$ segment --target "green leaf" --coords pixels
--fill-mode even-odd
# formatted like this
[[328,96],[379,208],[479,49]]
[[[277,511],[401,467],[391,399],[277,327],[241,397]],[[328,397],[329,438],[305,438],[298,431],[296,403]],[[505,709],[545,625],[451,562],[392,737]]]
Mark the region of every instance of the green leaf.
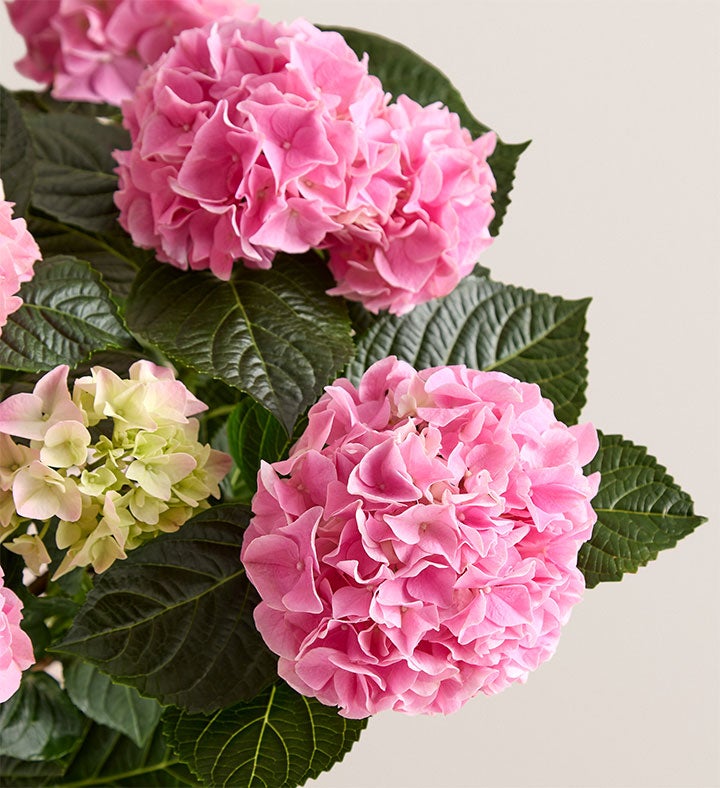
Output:
[[[223,502],[250,506],[253,497],[253,493],[245,483],[235,463],[233,462],[230,470],[226,476],[220,483],[220,489]],[[229,447],[227,437],[227,425],[223,424],[214,434],[210,445],[215,449],[229,454]]]
[[109,291],[100,278],[86,262],[70,257],[59,256],[36,263],[34,279],[23,284],[19,293],[24,302],[22,307],[10,315],[0,337],[0,366],[23,371],[40,372],[64,363],[74,366],[97,350],[132,346],[133,340],[125,329]]
[[[69,573],[56,581],[49,582],[49,572],[36,578],[29,587],[16,590],[23,603],[23,616],[21,627],[31,638],[36,662],[46,664],[54,659],[53,655],[47,653],[51,646],[60,639],[71,625],[92,581],[85,569]],[[57,521],[53,521],[44,539],[52,559],[50,563],[57,564],[64,555],[56,546],[54,539]]]
[[[439,100],[459,116],[462,123],[475,138],[491,129],[473,116],[458,91],[440,70],[410,49],[395,41],[363,31],[347,28],[335,27],[343,36],[351,48],[361,57],[365,51],[369,56],[368,70],[380,79],[385,90],[396,96],[404,94],[425,106]],[[493,236],[497,235],[511,201],[509,196],[513,184],[516,166],[520,156],[530,143],[506,144],[498,137],[496,148],[489,161],[497,183],[497,189],[494,195],[495,217],[489,229]]]
[[65,666],[64,677],[66,690],[73,703],[91,719],[128,736],[140,747],[144,745],[157,725],[161,714],[161,706],[154,700],[142,697],[131,687],[114,684],[110,678],[88,663],[78,660],[74,660]]
[[37,788],[48,784],[53,781],[56,785],[66,770],[68,757],[51,761],[29,761],[12,758],[5,756],[0,756],[0,784],[5,788],[18,787]]
[[2,179],[5,199],[15,202],[14,216],[25,216],[28,207],[33,184],[33,172],[35,160],[32,140],[19,107],[11,93],[0,86],[0,175]]
[[[190,376],[189,381],[196,396],[208,406],[208,410],[200,415],[201,426],[200,439],[203,443],[211,441],[225,425],[230,414],[239,400],[245,396],[237,388],[229,386],[221,381],[201,375]],[[184,377],[187,386],[188,378]]]
[[569,424],[575,424],[584,403],[587,378],[585,315],[590,299],[572,301],[495,282],[484,277],[470,276],[463,280],[450,295],[418,306],[402,317],[386,315],[371,326],[359,340],[356,358],[348,367],[348,376],[356,382],[371,364],[390,355],[395,355],[420,369],[442,365],[464,364],[473,369],[501,371],[521,380],[539,384],[545,396],[553,401],[557,418]]
[[157,726],[144,746],[139,748],[133,741],[110,728],[92,723],[83,740],[78,740],[72,754],[60,760],[37,762],[22,761],[9,758],[0,758],[0,784],[4,786],[27,786],[31,788],[50,784],[55,785],[95,788],[99,786],[141,786],[145,788],[156,786],[196,786],[196,781],[185,765],[174,756],[162,735],[161,726]]
[[239,557],[244,530],[250,515],[245,506],[215,506],[194,517],[176,533],[161,535],[100,575],[68,634],[54,650],[88,660],[120,682],[137,688],[142,694],[195,711],[208,712],[252,697],[276,677],[276,660],[263,643],[251,616],[259,598],[247,579]]
[[[35,615],[45,618],[65,617],[72,618],[78,612],[79,604],[66,596],[54,595],[47,595],[40,597],[31,597],[30,605],[32,606]],[[27,616],[28,605],[26,605],[23,615]]]
[[23,581],[23,571],[25,567],[24,559],[20,556],[5,549],[0,549],[0,569],[4,573],[3,586],[11,589],[22,598],[29,596],[27,589]]
[[93,725],[59,784],[67,787],[128,786],[151,788],[158,786],[193,786],[198,785],[187,768],[174,756],[162,733],[160,724],[144,747],[139,747],[130,739],[104,726]]
[[257,474],[262,460],[272,463],[285,458],[290,448],[302,433],[307,423],[305,419],[300,420],[289,438],[282,426],[272,414],[249,397],[245,397],[238,404],[228,417],[227,428],[228,450],[232,456],[243,482],[253,495],[257,489]]
[[[62,627],[64,622],[72,618],[77,611],[78,605],[68,598],[57,596],[46,596],[38,597],[31,593],[22,593],[21,598],[24,605],[21,625],[23,630],[30,636],[33,646],[35,660],[39,661],[45,657],[46,650],[52,642],[53,632]],[[52,622],[52,626],[47,625]]]
[[0,705],[0,754],[28,761],[51,760],[61,757],[73,749],[85,730],[86,721],[54,679],[45,673],[24,673],[20,688],[10,699]]
[[140,266],[149,259],[148,254],[134,247],[130,238],[120,234],[106,237],[70,227],[54,220],[45,217],[31,216],[29,222],[29,228],[36,240],[44,257],[48,257],[58,254],[71,255],[88,262],[94,270],[100,274],[113,295],[122,302],[127,296]]
[[494,237],[498,235],[511,201],[510,194],[513,188],[517,164],[520,157],[530,144],[529,140],[525,142],[516,144],[507,144],[498,138],[495,150],[487,160],[496,179],[496,189],[493,195],[493,203],[495,215],[489,227],[489,232]]
[[165,732],[178,755],[201,780],[212,786],[279,788],[299,785],[325,771],[344,757],[367,725],[367,719],[353,720],[341,717],[335,709],[298,694],[282,681],[278,682],[251,701],[219,712],[211,717],[187,714],[177,709],[168,709],[164,715]]
[[120,122],[122,118],[121,111],[118,107],[104,103],[95,103],[75,101],[65,101],[54,99],[49,90],[43,92],[27,90],[14,91],[13,96],[24,112],[35,113],[58,113],[63,114],[67,113],[90,117],[117,118]]
[[375,314],[368,311],[358,302],[348,301],[347,305],[353,331],[355,336],[360,336],[365,333],[368,329],[382,317],[382,314]]
[[635,573],[639,567],[656,558],[660,551],[674,547],[679,541],[707,519],[694,514],[692,499],[674,481],[657,461],[644,447],[636,445],[618,435],[600,435],[600,447],[596,457],[585,468],[586,473],[601,472],[601,480],[598,492],[592,503],[598,517],[591,539],[582,546],[577,563],[585,577],[587,587],[593,587],[601,582],[621,580],[624,573]]
[[334,282],[317,254],[310,253],[301,257],[277,255],[270,270],[260,271],[237,266],[229,283],[221,281],[209,272],[181,271],[167,264],[150,265],[142,270],[129,297],[126,317],[131,328],[176,361],[241,389],[257,400],[279,420],[289,433],[299,415],[319,396],[323,387],[350,358],[353,351],[349,319],[342,299],[331,298],[324,293]]
[[118,182],[113,169],[118,165],[112,156],[113,149],[126,149],[130,147],[128,133],[117,125],[101,123],[93,118],[69,114],[26,114],[25,119],[33,138],[37,157],[36,178],[32,199],[32,205],[62,221],[92,232],[120,232],[117,222],[118,211],[112,201]]

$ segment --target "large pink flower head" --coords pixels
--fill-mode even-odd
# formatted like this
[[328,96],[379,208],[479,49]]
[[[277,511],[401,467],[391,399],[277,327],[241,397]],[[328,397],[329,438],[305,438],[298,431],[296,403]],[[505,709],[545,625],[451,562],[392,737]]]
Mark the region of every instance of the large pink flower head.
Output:
[[[327,244],[330,250],[329,267],[339,285],[330,292],[361,302],[371,312],[387,309],[394,314],[403,314],[418,304],[448,294],[475,266],[479,253],[492,242],[488,227],[494,217],[492,193],[497,186],[487,160],[494,150],[496,138],[492,132],[473,140],[468,130],[461,127],[459,117],[440,104],[423,107],[406,96],[400,96],[397,102],[386,107],[381,118],[400,151],[400,178],[391,173],[396,186],[391,211],[365,216],[331,238]],[[381,172],[374,180],[379,182],[386,174]]]
[[14,203],[4,200],[2,180],[0,180],[0,334],[10,314],[19,309],[23,302],[17,294],[22,283],[33,279],[33,265],[41,258],[41,253],[35,240],[28,230],[25,220],[21,218],[12,219],[12,211]]
[[412,713],[449,713],[480,691],[490,695],[520,680],[555,652],[561,628],[584,591],[584,578],[577,568],[578,547],[590,537],[595,518],[590,502],[597,491],[599,475],[584,476],[582,468],[598,450],[597,434],[591,424],[568,427],[555,419],[552,405],[534,384],[522,383],[501,373],[474,371],[460,365],[419,371],[392,357],[372,365],[356,388],[346,379],[337,380],[310,411],[308,427],[285,461],[262,467],[241,558],[262,599],[255,612],[255,621],[268,646],[279,655],[279,674],[298,691],[340,708],[343,715],[356,719],[388,709]]
[[131,97],[143,69],[171,47],[174,37],[183,30],[201,26],[212,20],[228,15],[246,19],[254,18],[257,8],[245,4],[244,0],[15,0],[7,5],[12,23],[26,41],[28,54],[15,65],[21,74],[42,83],[53,84],[53,96],[58,99],[109,103],[119,106],[120,102]]
[[0,703],[9,699],[19,688],[22,672],[34,663],[33,647],[29,636],[19,627],[22,619],[22,603],[15,593],[8,588],[4,587],[4,575],[0,567]]
[[327,233],[340,228],[348,206],[372,200],[355,182],[356,171],[364,173],[365,182],[395,154],[389,142],[374,142],[362,136],[363,120],[386,101],[380,85],[337,33],[322,32],[301,19],[289,25],[229,20],[180,34],[174,47],[144,74],[133,101],[123,104],[124,121],[132,136],[132,151],[116,153],[121,186],[115,200],[121,212],[120,221],[140,246],[156,248],[158,258],[182,268],[211,269],[217,276],[228,279],[235,259],[242,258],[252,267],[268,267],[276,251],[299,253],[321,245]]
[[495,181],[487,162],[496,142],[492,132],[474,141],[457,116],[438,103],[424,108],[403,95],[391,106],[378,81],[337,33],[322,32],[301,19],[290,25],[231,21],[181,34],[174,48],[145,74],[134,99],[123,108],[133,145],[130,152],[118,152],[120,189],[116,196],[121,223],[139,245],[156,249],[158,258],[185,269],[209,268],[220,278],[229,278],[234,260],[241,259],[250,267],[269,267],[276,252],[301,253],[314,247],[330,249],[330,269],[338,284],[331,292],[363,303],[371,311],[387,309],[400,315],[419,303],[448,293],[474,266],[479,252],[488,245]]

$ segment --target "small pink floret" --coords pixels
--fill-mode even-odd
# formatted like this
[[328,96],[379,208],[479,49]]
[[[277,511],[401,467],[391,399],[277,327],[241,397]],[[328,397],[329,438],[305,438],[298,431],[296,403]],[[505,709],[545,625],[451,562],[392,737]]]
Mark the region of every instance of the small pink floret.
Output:
[[0,569],[0,703],[5,702],[19,689],[22,672],[31,666],[34,662],[33,648],[30,638],[20,627],[23,604],[13,591],[5,587],[2,569]]
[[[496,139],[492,132],[473,142],[469,132],[461,127],[458,116],[439,104],[423,107],[405,96],[400,96],[396,102],[387,107],[377,121],[386,125],[386,133],[399,147],[399,173],[382,173],[400,186],[390,209],[365,218],[362,224],[350,224],[328,241],[330,269],[339,284],[332,292],[360,302],[373,313],[386,309],[395,314],[406,313],[418,304],[447,294],[474,269],[479,254],[493,242],[488,228],[494,217],[492,194],[497,186],[487,160],[494,150]],[[377,176],[367,187],[378,188]]]
[[555,652],[562,627],[584,591],[584,579],[577,567],[578,548],[590,537],[596,516],[590,504],[599,485],[599,474],[583,475],[583,467],[598,450],[597,433],[590,423],[571,428],[558,421],[537,385],[520,382],[502,373],[474,371],[459,365],[418,371],[392,357],[372,365],[357,386],[339,378],[310,411],[308,427],[285,461],[262,467],[242,552],[243,563],[262,600],[255,612],[256,624],[270,648],[279,655],[279,674],[299,692],[339,707],[344,716],[360,718],[388,709],[411,713],[451,713],[479,692],[493,694],[526,676]]
[[17,294],[22,283],[29,281],[33,278],[33,266],[42,256],[35,240],[28,230],[25,220],[21,218],[12,218],[14,203],[4,200],[2,180],[0,180],[0,334],[10,315],[19,309],[23,302]]

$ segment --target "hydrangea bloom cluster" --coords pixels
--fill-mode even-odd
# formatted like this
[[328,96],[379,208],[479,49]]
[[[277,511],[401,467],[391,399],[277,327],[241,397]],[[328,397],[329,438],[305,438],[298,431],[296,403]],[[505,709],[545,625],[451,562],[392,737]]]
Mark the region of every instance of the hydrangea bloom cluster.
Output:
[[30,638],[20,627],[23,606],[20,600],[12,590],[4,586],[4,573],[0,566],[0,703],[6,702],[19,688],[22,672],[34,663],[33,647]]
[[[29,521],[59,520],[56,535],[57,547],[68,550],[56,573],[56,577],[76,567],[90,565],[100,573],[129,551],[163,531],[176,531],[196,510],[208,507],[207,497],[219,495],[218,484],[230,468],[230,457],[198,442],[199,421],[190,417],[206,409],[168,369],[141,360],[130,367],[128,379],[122,379],[109,369],[94,366],[91,375],[75,380],[71,397],[67,382],[68,366],[59,366],[39,380],[32,393],[17,393],[0,403],[0,535],[5,538]],[[40,537],[25,533],[7,546],[22,555],[32,570],[50,560]]]
[[255,621],[268,646],[279,655],[279,674],[298,691],[340,708],[342,714],[355,719],[389,709],[412,713],[450,713],[478,692],[494,693],[520,680],[555,652],[561,628],[584,591],[584,578],[576,566],[579,547],[590,535],[596,517],[589,503],[597,491],[599,475],[584,476],[582,468],[598,450],[597,434],[591,424],[568,427],[555,419],[552,404],[541,396],[539,388],[500,373],[472,371],[461,365],[419,371],[392,357],[372,365],[356,388],[346,379],[337,380],[310,411],[308,427],[285,461],[262,466],[253,505],[254,517],[246,533],[242,553],[243,564],[262,599],[255,612]]
[[156,249],[158,258],[184,269],[209,269],[226,280],[238,258],[250,267],[267,268],[277,252],[300,253],[315,247],[328,250],[337,293],[361,302],[371,311],[407,312],[413,305],[450,291],[474,266],[478,252],[489,243],[494,180],[487,162],[496,142],[492,132],[474,142],[456,115],[439,105],[424,108],[404,96],[395,104],[339,34],[321,31],[303,20],[276,25],[260,19],[252,22],[229,20],[180,34],[174,47],[145,72],[132,102],[123,105],[124,121],[132,137],[132,150],[116,153],[121,187],[116,197],[121,223],[138,245]]
[[25,76],[47,85],[53,83],[53,96],[57,99],[108,103],[119,106],[122,100],[132,97],[143,69],[171,47],[174,37],[183,30],[204,25],[209,21],[227,15],[248,19],[255,17],[256,8],[245,4],[243,0],[15,0],[7,5],[10,17],[17,31],[24,37],[28,51],[25,57],[16,63],[17,70]]
[[469,132],[461,127],[459,117],[440,104],[423,107],[405,96],[400,96],[397,102],[388,106],[375,124],[387,124],[390,137],[398,147],[400,173],[391,182],[403,186],[393,192],[393,202],[386,208],[365,213],[344,227],[343,231],[328,237],[329,267],[339,285],[329,292],[360,302],[373,313],[386,308],[396,314],[405,313],[417,304],[449,293],[474,268],[478,255],[493,241],[488,230],[494,216],[491,197],[496,185],[487,160],[494,150],[496,136],[490,132],[473,141]]
[[0,180],[0,334],[10,314],[19,309],[23,302],[17,294],[22,283],[32,279],[34,264],[41,259],[41,253],[35,240],[28,230],[25,220],[21,218],[12,218],[14,203],[5,200],[2,180]]
[[[262,19],[248,25],[234,20],[181,34],[174,48],[145,74],[133,101],[122,108],[134,144],[130,153],[118,153],[120,188],[117,198],[123,224],[137,243],[160,248],[159,258],[183,267],[210,268],[219,277],[228,278],[236,257],[256,267],[268,267],[276,251],[302,252],[321,244],[327,233],[343,226],[332,217],[350,206],[348,192],[356,169],[370,177],[369,167],[382,168],[387,162],[386,144],[370,145],[361,135],[361,128],[385,99],[382,89],[338,34],[324,33],[304,22],[274,25]],[[370,201],[369,195],[357,194],[354,201]]]

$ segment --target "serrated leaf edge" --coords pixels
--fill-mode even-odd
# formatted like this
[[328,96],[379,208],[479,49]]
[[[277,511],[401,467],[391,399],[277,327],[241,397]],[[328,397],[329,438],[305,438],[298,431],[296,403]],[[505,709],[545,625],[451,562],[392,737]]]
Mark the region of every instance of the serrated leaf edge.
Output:
[[[602,433],[598,431],[600,439],[608,441],[606,448],[633,449],[638,451],[640,458],[652,460],[650,464],[617,466],[609,472],[639,467],[651,468],[658,478],[653,480],[680,493],[690,505],[692,510],[694,506],[691,496],[677,483],[667,470],[646,447],[636,443],[616,433]],[[659,512],[644,512],[635,510],[599,508],[593,507],[600,523],[600,514],[619,514],[649,518],[660,518],[671,517],[676,520],[686,521],[693,526],[687,533],[674,540],[674,545],[709,519],[696,513],[684,514],[674,514],[667,511]],[[640,569],[658,558],[659,553],[668,548],[662,548],[644,560],[638,559],[637,565],[629,569],[625,569],[615,566],[616,572],[612,577],[599,577],[599,571],[592,571],[590,579],[585,577],[586,588],[594,588],[603,583],[621,581],[626,574],[636,574]],[[621,558],[603,547],[592,543],[592,537],[581,546],[605,554],[616,562]],[[602,521],[602,527],[628,542],[633,542],[647,548],[647,544],[624,534]],[[585,472],[602,472],[601,468],[593,468],[594,459],[585,468]],[[642,488],[638,487],[624,492],[620,499]]]
[[[93,280],[104,292],[112,308],[110,312],[122,327],[130,341],[134,341],[134,337],[128,326],[116,300],[100,273],[87,261],[72,255],[53,255],[42,260],[43,263],[50,263],[56,259],[65,260],[71,260],[84,266],[91,276]],[[16,321],[14,316],[25,310],[36,310],[47,322],[46,313],[54,313],[82,324],[83,320],[73,315],[69,315],[49,306],[24,300],[22,306],[8,316],[7,324],[12,324],[15,330],[29,334],[34,340],[43,344],[41,340]],[[22,367],[18,366],[0,365],[2,369],[35,373],[46,371],[52,368],[41,365],[30,365],[32,359],[28,359],[28,364]],[[101,329],[93,327],[93,331],[112,340],[105,345],[104,349],[122,349],[130,345],[122,344],[114,337]],[[99,349],[92,349],[73,365],[73,369],[88,362]],[[13,347],[7,340],[7,331],[3,342],[17,354],[21,356],[22,352]],[[19,294],[22,298],[22,286]],[[31,279],[28,284],[32,283]]]

